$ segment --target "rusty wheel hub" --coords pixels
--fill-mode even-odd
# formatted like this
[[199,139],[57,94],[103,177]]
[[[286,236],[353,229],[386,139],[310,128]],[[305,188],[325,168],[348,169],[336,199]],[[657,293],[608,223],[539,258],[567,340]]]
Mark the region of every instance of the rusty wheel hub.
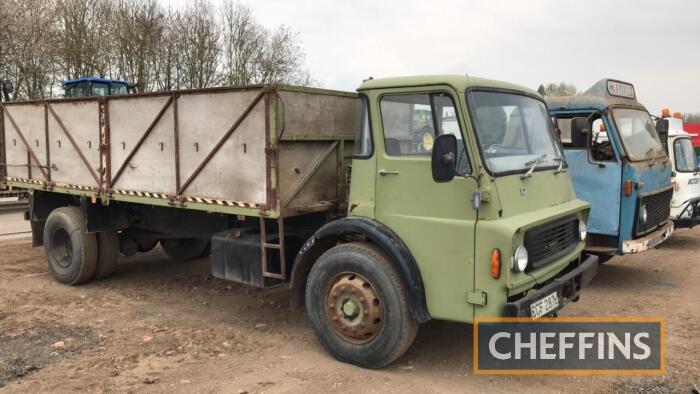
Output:
[[335,331],[346,341],[359,344],[371,341],[380,332],[383,322],[383,311],[381,301],[376,291],[369,281],[360,275],[353,273],[342,273],[335,277],[326,296],[326,306],[329,318]]

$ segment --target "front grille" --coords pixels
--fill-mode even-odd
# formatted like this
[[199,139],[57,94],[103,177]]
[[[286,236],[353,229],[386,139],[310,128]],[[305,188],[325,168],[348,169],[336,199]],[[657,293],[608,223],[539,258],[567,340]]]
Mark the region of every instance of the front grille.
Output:
[[[635,234],[637,236],[642,236],[654,230],[665,223],[668,219],[670,214],[670,205],[674,189],[670,188],[663,191],[653,194],[646,195],[639,198],[637,202]],[[642,205],[646,206],[647,214],[647,220],[644,224],[640,222],[640,210]]]
[[526,272],[530,271],[548,264],[554,261],[573,250],[576,246],[578,241],[578,219],[575,217],[568,217],[539,226],[531,229],[526,232],[524,242],[524,246],[527,250],[530,263],[526,269]]

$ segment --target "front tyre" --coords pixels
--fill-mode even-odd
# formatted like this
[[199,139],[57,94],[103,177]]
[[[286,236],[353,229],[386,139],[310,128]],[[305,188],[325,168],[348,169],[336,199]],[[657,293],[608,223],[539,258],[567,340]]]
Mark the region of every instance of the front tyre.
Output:
[[89,280],[95,272],[98,252],[97,242],[95,234],[87,233],[84,217],[78,207],[62,207],[52,211],[46,222],[43,235],[43,241],[45,256],[49,270],[56,281],[66,284],[75,285]]
[[364,243],[347,243],[332,248],[324,253],[312,267],[306,287],[306,306],[311,325],[324,348],[337,359],[367,368],[380,368],[389,364],[404,354],[414,341],[418,328],[418,323],[410,313],[407,290],[399,275],[382,251],[372,244]]

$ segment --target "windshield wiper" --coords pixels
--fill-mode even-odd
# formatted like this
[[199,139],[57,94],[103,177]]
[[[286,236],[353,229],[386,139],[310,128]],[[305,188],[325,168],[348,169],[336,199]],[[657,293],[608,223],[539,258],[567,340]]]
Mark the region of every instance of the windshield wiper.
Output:
[[554,161],[558,161],[559,163],[559,165],[556,171],[555,170],[555,174],[558,174],[564,172],[563,165],[565,161],[564,157],[562,156],[558,156],[553,159]]
[[521,179],[523,179],[531,177],[534,170],[538,164],[544,160],[547,156],[547,154],[542,154],[534,159],[529,161],[525,163],[525,166],[531,166],[530,168],[525,174],[521,175]]

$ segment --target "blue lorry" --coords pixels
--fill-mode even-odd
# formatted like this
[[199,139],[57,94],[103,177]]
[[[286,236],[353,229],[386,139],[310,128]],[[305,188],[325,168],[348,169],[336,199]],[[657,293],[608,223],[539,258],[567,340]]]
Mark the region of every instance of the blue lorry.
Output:
[[669,218],[673,188],[671,182],[672,165],[659,138],[653,121],[644,106],[637,101],[634,85],[611,79],[602,79],[581,95],[547,98],[547,105],[561,139],[568,170],[572,176],[577,197],[590,202],[592,207],[588,222],[588,237],[587,252],[598,255],[601,262],[605,261],[616,255],[641,252],[654,247],[665,241],[673,233],[673,223]]
[[135,87],[134,85],[130,85],[127,81],[109,79],[97,77],[86,77],[64,81],[63,85],[65,98],[74,97],[104,96],[121,95],[132,93]]

